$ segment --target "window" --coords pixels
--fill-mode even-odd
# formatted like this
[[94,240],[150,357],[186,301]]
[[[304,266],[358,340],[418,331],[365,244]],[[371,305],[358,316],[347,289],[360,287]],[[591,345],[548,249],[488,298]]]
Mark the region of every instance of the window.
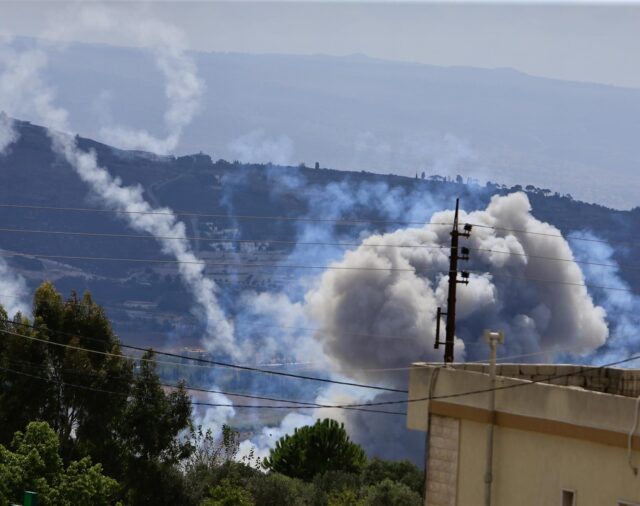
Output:
[[576,506],[576,501],[575,497],[576,495],[574,490],[562,490],[561,501],[561,506]]

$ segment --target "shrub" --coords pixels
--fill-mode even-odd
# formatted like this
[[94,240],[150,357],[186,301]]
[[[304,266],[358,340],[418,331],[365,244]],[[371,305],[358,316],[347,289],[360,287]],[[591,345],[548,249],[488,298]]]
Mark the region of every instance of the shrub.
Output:
[[422,502],[421,496],[402,483],[395,482],[387,478],[381,482],[374,485],[369,486],[366,491],[363,504],[365,506],[421,506]]
[[396,462],[383,460],[378,458],[373,458],[367,465],[363,471],[362,476],[362,481],[364,485],[371,485],[382,482],[385,478],[397,482],[402,483],[418,494],[423,494],[424,474],[420,469],[408,460],[400,461]]

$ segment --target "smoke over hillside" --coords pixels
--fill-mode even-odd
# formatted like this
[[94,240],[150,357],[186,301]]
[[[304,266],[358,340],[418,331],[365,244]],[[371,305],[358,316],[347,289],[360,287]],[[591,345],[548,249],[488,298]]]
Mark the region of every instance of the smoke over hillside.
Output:
[[[53,149],[68,162],[82,180],[89,185],[98,199],[108,208],[122,212],[121,217],[126,220],[132,229],[150,234],[157,238],[164,254],[173,256],[179,264],[179,272],[184,283],[191,291],[197,303],[197,313],[204,320],[210,339],[207,343],[210,349],[221,349],[230,355],[237,352],[233,339],[233,327],[218,304],[215,283],[204,275],[204,267],[192,251],[186,236],[186,228],[168,208],[154,208],[144,199],[142,187],[125,187],[118,178],[112,177],[106,168],[99,166],[95,152],[85,152],[78,148],[76,139],[69,135],[68,112],[54,103],[55,92],[42,78],[42,70],[48,63],[46,53],[39,47],[18,51],[4,47],[0,80],[0,107],[15,113],[28,110],[36,114],[49,129]],[[150,43],[162,41],[155,53],[157,63],[167,80],[167,93],[170,103],[166,116],[168,125],[172,131],[167,139],[160,143],[171,149],[178,141],[182,129],[194,113],[199,82],[192,64],[184,60],[180,36],[170,28],[145,19],[141,21],[141,36]],[[127,19],[124,25],[112,19],[110,11],[105,9],[81,8],[78,17],[89,26],[107,30],[120,30],[122,26],[132,28],[132,21]],[[151,137],[144,135],[140,137],[129,131],[128,138],[143,138],[145,143],[151,141]]]
[[[195,302],[194,312],[207,331],[201,343],[210,351],[233,357],[238,362],[261,362],[280,357],[306,365],[323,378],[356,380],[372,384],[406,388],[408,365],[417,360],[441,360],[441,355],[433,350],[436,308],[445,307],[450,224],[453,220],[450,195],[440,196],[419,190],[409,192],[380,183],[361,183],[345,180],[320,186],[297,176],[281,177],[267,167],[260,175],[273,190],[275,200],[304,204],[307,214],[294,224],[296,242],[278,267],[294,266],[281,286],[244,290],[228,303],[232,311],[220,304],[221,289],[206,273],[188,238],[187,227],[168,207],[152,206],[142,186],[127,186],[100,163],[95,153],[83,151],[68,131],[68,111],[56,104],[54,91],[41,76],[48,57],[39,47],[19,52],[9,48],[1,54],[0,107],[15,115],[25,112],[35,115],[49,127],[53,148],[87,186],[98,204],[115,212],[133,230],[154,235],[163,253],[178,261],[177,271]],[[500,354],[526,361],[552,361],[559,353],[571,359],[586,355],[607,343],[609,333],[605,310],[628,314],[614,330],[629,342],[636,325],[637,299],[599,297],[595,303],[585,284],[585,276],[570,247],[557,228],[534,217],[525,193],[493,197],[486,207],[472,196],[462,204],[477,211],[462,212],[461,221],[474,224],[470,239],[460,242],[471,249],[470,283],[458,290],[457,360],[477,360],[486,358],[486,347],[480,338],[485,328],[505,330],[507,337]],[[174,148],[197,110],[202,86],[193,62],[186,57],[180,36],[146,20],[141,33],[150,44],[160,43],[151,54],[166,80],[166,137],[161,138],[131,127],[114,126],[108,133],[119,145],[149,148],[163,153]],[[407,433],[403,416],[376,415],[323,408],[314,411],[290,409],[279,428],[266,428],[252,441],[243,442],[243,449],[254,443],[264,452],[282,434],[317,417],[329,416],[343,420],[356,441],[378,456],[420,458],[422,435]],[[363,389],[341,387],[321,388],[300,382],[278,382],[267,376],[249,376],[226,381],[251,393],[277,392],[281,397],[328,404],[402,399],[400,394],[377,395]],[[290,160],[294,148],[286,135],[272,142],[259,133],[238,139],[233,148],[245,160],[268,156],[277,161]],[[218,426],[240,411],[226,406],[195,412],[199,424]],[[103,30],[131,30],[131,24],[120,25],[102,11],[93,11],[80,21]],[[23,282],[0,261],[0,285],[20,296],[27,291]],[[10,120],[0,123],[0,146],[8,150],[17,137]],[[208,376],[208,386],[223,384],[224,376],[217,371]],[[372,220],[348,221],[367,212]],[[211,403],[228,401],[223,395],[211,396]],[[597,279],[598,272],[587,270],[587,279]],[[589,258],[593,251],[581,251],[581,258]]]
[[[594,304],[584,285],[584,276],[566,242],[557,229],[532,217],[527,197],[522,193],[501,197],[494,197],[486,210],[462,214],[461,221],[482,225],[474,228],[467,243],[472,253],[470,285],[460,285],[458,301],[458,359],[479,359],[485,356],[481,335],[484,328],[502,329],[507,333],[506,353],[516,355],[569,349],[574,353],[584,354],[603,344],[608,334],[604,310]],[[436,213],[425,227],[369,237],[356,250],[347,252],[342,260],[331,265],[356,269],[398,269],[394,271],[351,270],[327,271],[322,277],[318,287],[308,293],[306,299],[311,316],[320,326],[322,333],[319,337],[328,355],[335,359],[341,371],[366,377],[359,369],[382,367],[402,367],[418,359],[440,359],[433,349],[436,310],[438,306],[446,308],[448,250],[441,248],[448,244],[450,228],[439,224],[453,222],[453,213],[449,211]]]
[[[318,343],[324,353],[323,360],[338,378],[349,378],[368,383],[406,388],[410,363],[421,360],[442,360],[441,352],[433,350],[436,308],[446,309],[446,292],[449,236],[454,211],[439,211],[422,227],[398,229],[392,232],[368,235],[360,244],[341,253],[331,250],[325,253],[330,269],[314,279],[301,278],[301,284],[308,287],[305,293],[290,288],[288,305],[300,305],[309,327],[316,329],[315,334],[298,334],[298,350],[307,342]],[[528,198],[521,192],[493,198],[485,210],[461,213],[461,222],[475,224],[469,239],[460,242],[471,249],[470,284],[459,286],[456,355],[457,361],[486,359],[488,349],[481,338],[484,328],[505,330],[506,340],[499,353],[503,356],[517,356],[516,361],[552,361],[559,355],[577,358],[588,354],[605,343],[609,333],[604,309],[594,303],[585,286],[585,277],[568,243],[557,228],[532,217]],[[318,409],[311,417],[334,416],[344,421],[356,440],[377,455],[393,459],[409,453],[415,461],[421,460],[422,442],[419,435],[406,431],[402,417]],[[342,404],[357,402],[396,400],[402,397],[395,394],[374,395],[358,389],[330,388],[318,393],[317,402]],[[324,224],[301,225],[301,236],[339,242]],[[354,185],[341,191],[353,194],[352,205],[360,199],[376,201],[384,192],[364,193],[364,186]],[[291,257],[298,260],[301,253],[298,249]],[[267,315],[271,308],[263,307],[263,315]],[[255,444],[264,444],[264,439],[257,438]]]

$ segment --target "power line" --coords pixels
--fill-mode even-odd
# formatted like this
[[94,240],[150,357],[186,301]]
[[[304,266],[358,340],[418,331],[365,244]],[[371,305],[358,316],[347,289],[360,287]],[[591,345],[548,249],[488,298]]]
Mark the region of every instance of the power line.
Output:
[[[294,378],[325,383],[356,387],[396,393],[408,393],[407,390],[384,387],[344,381],[334,380],[291,373],[271,370],[225,362],[193,357],[167,352],[154,352],[161,355],[215,365],[228,368],[278,376]],[[123,357],[121,355],[69,345],[58,343],[35,337],[0,329],[0,332],[19,337],[50,345],[92,353],[106,356]],[[145,352],[149,351],[149,349],[130,345],[119,345],[124,348]],[[44,329],[37,329],[41,331]]]
[[[49,332],[70,337],[78,337],[88,341],[103,343],[104,341],[79,334],[55,329],[51,329],[45,326],[37,326],[21,322],[15,322],[11,320],[0,318],[0,323],[4,323],[13,325],[17,325],[43,332]],[[582,345],[571,346],[523,354],[502,356],[497,358],[498,361],[502,361],[520,358],[527,358],[537,356],[583,349]],[[149,360],[161,365],[184,367],[197,367],[212,368],[219,367],[205,364],[187,364],[183,362],[163,361],[157,359]],[[407,371],[412,369],[412,365],[408,367],[368,368],[351,369],[352,371],[363,372],[388,372]],[[126,349],[130,348],[137,351],[148,351],[148,349],[128,345],[118,340],[118,346]],[[287,365],[297,365],[293,364],[281,363],[283,364],[257,364],[261,367]],[[480,364],[488,361],[484,359],[483,360],[467,361],[462,363],[471,364]],[[486,345],[483,343],[465,343],[465,347],[472,346]],[[123,355],[123,357],[138,360],[144,360],[142,358]],[[153,349],[154,353],[160,355],[164,353],[160,350]],[[189,355],[178,355],[182,358],[192,360]],[[382,336],[371,336],[367,334],[354,334],[370,337],[384,337]],[[310,365],[314,362],[308,362],[303,365]],[[313,331],[318,329],[308,328]]]
[[203,237],[189,236],[159,236],[139,234],[126,234],[108,233],[47,230],[4,228],[0,228],[0,232],[11,233],[45,234],[56,235],[63,235],[87,237],[122,238],[157,240],[177,240],[198,241],[218,243],[246,243],[250,244],[261,243],[313,246],[364,247],[383,248],[412,248],[435,249],[446,249],[446,246],[418,244],[413,245],[397,244],[371,244],[340,242],[316,242],[273,239],[266,238],[258,239],[216,239]]
[[[389,220],[355,219],[339,219],[285,216],[239,215],[202,213],[179,211],[172,212],[156,211],[126,211],[109,209],[66,207],[47,206],[1,203],[0,208],[7,208],[41,210],[77,212],[85,212],[121,214],[179,216],[220,218],[244,220],[287,221],[322,222],[346,224],[390,224],[432,226],[451,226],[453,223],[443,223],[423,221]],[[589,242],[609,243],[613,242],[624,243],[629,241],[611,240],[600,239],[550,233],[504,227],[500,227],[464,221],[475,227],[519,233],[564,239],[570,239]]]
[[[330,242],[282,240],[265,238],[259,239],[218,239],[190,236],[179,237],[173,236],[159,236],[135,234],[125,234],[90,232],[78,232],[70,231],[0,228],[0,232],[7,233],[16,233],[62,235],[86,237],[119,238],[157,240],[178,240],[197,241],[226,244],[230,243],[245,244],[263,243],[302,246],[360,247],[369,248],[434,249],[455,249],[445,245],[411,244],[370,244],[363,242],[356,243],[352,242]],[[510,251],[497,250],[493,249],[467,246],[469,250],[523,257],[530,259],[536,259],[548,261],[554,261],[619,269],[619,264],[586,261],[572,258],[563,258]],[[640,267],[626,266],[626,269],[640,270]]]
[[580,241],[602,243],[608,244],[613,243],[630,243],[630,241],[614,240],[616,239],[608,240],[593,238],[588,238],[580,236],[566,235],[543,232],[529,231],[531,230],[516,229],[504,227],[499,227],[474,223],[469,224],[475,227],[509,232],[513,232],[517,233],[563,239],[565,240],[570,239]]
[[[405,272],[417,274],[428,272],[445,274],[450,271],[439,269],[426,269],[379,267],[361,267],[339,266],[332,265],[322,266],[282,264],[246,263],[222,263],[203,261],[183,261],[167,259],[143,259],[85,256],[51,255],[17,252],[1,252],[0,256],[8,257],[17,256],[28,258],[92,261],[106,261],[140,263],[183,264],[192,264],[206,266],[254,268],[295,269],[343,270],[352,271]],[[631,288],[614,287],[564,281],[517,276],[500,273],[494,271],[466,270],[478,274],[490,274],[495,277],[504,277],[523,280],[528,280],[540,283],[576,286],[606,290],[621,291],[635,293]]]
[[[283,409],[288,408],[294,408],[317,409],[321,408],[332,409],[334,406],[330,404],[317,403],[252,394],[230,391],[209,389],[190,386],[185,383],[183,386],[186,391],[202,393],[208,393],[219,394],[231,397],[239,397],[243,398],[293,404],[293,406],[282,406]],[[374,413],[404,415],[404,413],[372,409],[360,408],[337,408],[340,409],[362,411]],[[69,373],[81,376],[100,376],[97,374],[86,371],[70,370],[68,369],[61,372]],[[26,361],[9,359],[11,363],[30,366],[38,369],[42,365]],[[173,389],[179,389],[181,385],[159,382],[158,384],[163,387]],[[52,382],[66,384],[55,379],[51,379]],[[21,372],[13,370],[9,371],[18,374]],[[121,376],[111,375],[113,377],[122,378]],[[128,358],[123,355],[122,358]]]
[[185,261],[169,259],[144,259],[109,257],[81,256],[71,255],[53,255],[19,252],[2,252],[0,255],[5,257],[18,256],[29,258],[55,259],[64,260],[102,261],[144,263],[179,264],[184,264],[208,266],[221,267],[266,268],[287,269],[317,269],[326,270],[369,271],[400,272],[447,272],[440,269],[425,269],[382,267],[360,267],[338,266],[332,265],[326,266],[304,265],[280,264],[250,263],[240,263],[212,262],[203,260],[193,261]]
[[491,392],[492,391],[504,390],[532,385],[533,384],[549,382],[558,379],[589,374],[592,372],[619,365],[640,359],[640,355],[635,355],[624,359],[612,362],[595,367],[591,367],[587,368],[583,366],[583,370],[581,371],[549,376],[545,378],[529,380],[523,383],[517,383],[494,388],[475,390],[437,396],[430,396],[403,400],[366,403],[356,404],[346,404],[341,406],[357,407],[374,406],[383,406],[405,404],[434,400],[454,398]]
[[[333,332],[317,327],[306,327],[282,325],[268,324],[260,322],[261,327],[289,330],[295,330],[333,336],[345,336],[362,337],[385,340],[390,339],[398,339],[398,336],[385,335],[354,332]],[[94,303],[96,307],[104,308],[109,310],[126,312],[130,311],[138,313],[140,312],[148,314],[160,316],[166,313],[156,311],[134,308],[128,308],[124,306],[106,305],[98,305]],[[21,299],[22,297],[13,295],[0,293],[0,297],[16,299]],[[79,301],[73,303],[78,306],[91,307],[93,306]],[[0,322],[13,323],[24,325],[11,320],[0,318]],[[220,319],[218,320],[211,320],[211,323],[226,321],[228,319]]]
[[[521,383],[516,383],[493,388],[467,391],[437,396],[430,396],[403,400],[374,402],[354,404],[331,405],[330,409],[342,409],[359,408],[408,404],[418,402],[455,398],[486,393],[494,391],[504,390],[523,387],[541,383],[546,383],[558,379],[588,374],[606,368],[640,359],[640,355],[636,355],[627,358],[595,367],[585,368],[581,371],[549,376],[545,378],[531,380]],[[215,407],[241,407],[261,409],[290,409],[294,406],[273,406],[269,405],[263,406],[239,405],[216,403],[207,403],[195,402],[194,405],[203,405]],[[62,384],[108,393],[112,392],[66,383]],[[56,381],[50,379],[10,370],[17,374],[21,374],[48,381]],[[294,409],[317,409],[311,406],[301,406]],[[403,414],[401,413],[390,412],[386,414]],[[9,370],[7,368],[0,367],[0,370]]]
[[[242,408],[265,409],[343,409],[363,411],[371,413],[405,416],[405,413],[381,410],[365,410],[357,408],[346,408],[330,405],[317,407],[313,406],[292,406],[270,405],[240,405],[216,403],[210,403],[198,401],[191,401],[191,405],[199,406],[218,407]],[[47,382],[51,382],[68,387],[80,389],[93,392],[129,397],[129,395],[121,392],[116,392],[104,389],[60,381],[54,379],[27,373],[0,366],[0,370],[29,378]]]
[[450,226],[450,223],[430,223],[422,221],[390,220],[360,219],[340,219],[282,216],[244,215],[202,213],[179,211],[129,211],[108,209],[68,207],[45,206],[18,204],[8,204],[0,204],[0,208],[10,208],[40,210],[59,211],[105,213],[116,214],[149,215],[179,216],[216,218],[246,220],[287,221],[293,221],[316,222],[346,224],[396,224],[430,226],[434,226],[443,225]]
[[605,290],[628,292],[635,293],[633,289],[627,288],[596,285],[586,283],[578,283],[566,281],[554,280],[512,275],[504,273],[497,273],[493,271],[469,270],[468,272],[480,275],[487,274],[499,278],[507,278],[519,280],[533,281],[533,282],[545,284],[552,284],[570,286],[574,286],[590,288],[595,288]]

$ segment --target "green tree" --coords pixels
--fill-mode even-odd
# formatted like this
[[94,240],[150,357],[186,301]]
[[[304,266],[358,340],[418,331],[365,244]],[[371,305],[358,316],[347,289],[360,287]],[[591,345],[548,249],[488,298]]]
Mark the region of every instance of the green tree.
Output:
[[13,452],[0,444],[0,501],[4,504],[10,501],[15,502],[19,500],[24,490],[35,490],[40,496],[42,506],[70,506],[83,502],[99,506],[106,506],[112,503],[118,488],[118,483],[102,474],[102,468],[99,464],[93,465],[88,457],[78,461],[72,461],[66,469],[59,454],[60,447],[58,437],[46,422],[31,422],[24,433],[16,432],[12,445]]
[[418,494],[422,494],[423,490],[424,476],[423,472],[408,460],[400,461],[388,461],[377,458],[374,458],[368,462],[362,473],[362,479],[363,485],[372,485],[383,481],[388,478],[393,481],[401,483],[405,485]]
[[326,504],[329,499],[333,497],[337,501],[336,497],[350,496],[342,493],[346,491],[356,491],[360,490],[362,482],[361,475],[353,473],[349,473],[341,471],[329,471],[322,474],[315,475],[313,482],[317,499],[317,504]]
[[202,502],[200,506],[252,506],[255,504],[251,495],[248,491],[238,486],[232,485],[228,480],[224,480],[218,485],[210,489],[210,497]]
[[314,504],[314,488],[309,484],[300,480],[276,473],[269,473],[271,474],[255,476],[247,482],[247,487],[257,504],[261,506],[308,506]]
[[156,373],[153,351],[148,351],[142,357],[131,387],[130,398],[120,423],[119,433],[123,446],[127,449],[124,482],[130,490],[129,501],[136,505],[152,505],[173,504],[180,501],[177,492],[187,489],[183,475],[175,471],[175,465],[189,456],[193,448],[188,439],[179,437],[183,431],[192,429],[191,416],[191,401],[183,384],[170,393],[165,392]]
[[364,506],[421,506],[422,502],[421,496],[402,483],[395,482],[387,478],[381,482],[367,488],[363,503]]
[[[81,299],[74,293],[65,301],[50,283],[44,283],[35,291],[33,305],[33,323],[20,314],[10,322],[0,307],[0,385],[0,444],[8,445],[13,434],[34,419],[46,421],[57,435],[63,464],[80,460],[70,469],[85,469],[87,462],[79,459],[88,456],[102,464],[106,474],[114,477],[125,485],[127,501],[133,506],[148,504],[185,504],[186,482],[183,474],[176,469],[176,464],[189,455],[192,445],[181,435],[191,428],[191,403],[183,384],[170,393],[162,387],[156,370],[153,353],[149,351],[134,368],[134,361],[122,355],[119,343],[103,310],[87,292]],[[69,477],[65,486],[71,490],[73,480]]]
[[[91,454],[93,458],[103,463],[109,475],[121,470],[121,448],[114,436],[125,409],[133,374],[133,364],[122,356],[118,341],[102,308],[94,302],[88,292],[80,300],[74,292],[66,301],[49,282],[42,284],[34,294],[32,323],[21,315],[15,318],[13,323],[0,322],[0,330],[6,331],[0,343],[0,362],[4,368],[0,373],[0,381],[9,386],[0,393],[0,443],[8,444],[14,432],[24,427],[31,419],[46,420],[59,436],[62,457],[65,462]],[[108,395],[97,395],[96,391],[113,392]]]
[[288,476],[310,481],[318,474],[332,470],[350,472],[359,472],[364,466],[367,459],[364,451],[361,447],[350,440],[343,425],[334,420],[326,419],[317,422],[312,426],[306,426],[295,430],[293,434],[282,437],[277,443],[263,463],[265,468]]
[[327,502],[327,506],[364,506],[364,500],[358,497],[357,491],[350,489],[345,489],[338,492],[334,492],[329,495]]

